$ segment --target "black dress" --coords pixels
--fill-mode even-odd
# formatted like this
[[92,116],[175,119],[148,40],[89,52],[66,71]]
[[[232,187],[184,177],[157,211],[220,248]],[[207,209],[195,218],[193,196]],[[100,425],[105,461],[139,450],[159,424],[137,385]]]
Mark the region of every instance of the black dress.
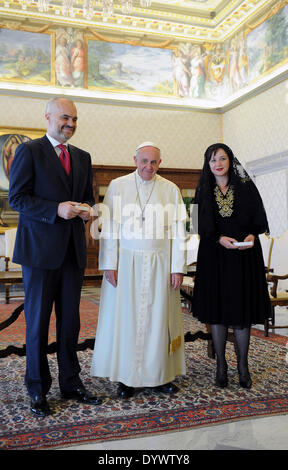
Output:
[[[270,301],[266,281],[264,264],[261,245],[258,236],[260,228],[257,221],[259,214],[257,200],[262,208],[261,198],[257,196],[257,190],[247,183],[243,188],[243,195],[241,188],[237,188],[238,194],[232,189],[234,199],[233,210],[231,214],[225,212],[225,197],[231,196],[231,191],[220,197],[224,203],[224,212],[216,201],[216,192],[211,198],[212,209],[210,213],[210,219],[213,219],[213,233],[205,230],[205,225],[202,222],[197,262],[197,272],[193,297],[193,315],[203,323],[212,324],[220,324],[239,328],[248,327],[254,324],[263,324],[265,319],[270,316]],[[245,250],[225,249],[218,241],[221,234],[232,237],[239,241],[243,241],[248,234],[255,234],[254,247]],[[249,199],[254,202],[249,204]]]

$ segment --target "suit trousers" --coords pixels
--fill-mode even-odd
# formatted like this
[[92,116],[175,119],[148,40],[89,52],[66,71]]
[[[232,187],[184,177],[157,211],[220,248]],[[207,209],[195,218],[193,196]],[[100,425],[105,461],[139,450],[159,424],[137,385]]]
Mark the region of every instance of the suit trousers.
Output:
[[55,304],[58,372],[59,385],[62,392],[68,392],[83,385],[79,376],[80,370],[77,354],[77,347],[80,328],[80,320],[79,307],[84,274],[84,269],[80,269],[77,264],[73,240],[71,237],[63,264],[60,268],[51,270],[22,266],[25,295],[24,307],[26,323],[26,368],[25,383],[30,396],[41,395],[46,395],[50,388],[52,381],[47,356],[47,350],[50,319],[53,307]]

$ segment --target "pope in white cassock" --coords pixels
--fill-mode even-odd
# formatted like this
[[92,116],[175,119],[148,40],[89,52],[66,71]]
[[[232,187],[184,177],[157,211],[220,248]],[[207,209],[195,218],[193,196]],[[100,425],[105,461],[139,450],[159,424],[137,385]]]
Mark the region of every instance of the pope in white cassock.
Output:
[[173,183],[156,174],[161,162],[159,149],[152,142],[145,142],[138,147],[134,158],[137,168],[135,172],[111,181],[104,198],[101,217],[102,221],[102,230],[100,240],[99,269],[104,271],[101,293],[98,324],[91,368],[91,376],[107,377],[112,381],[118,382],[118,395],[124,399],[134,395],[134,387],[157,387],[161,392],[174,393],[179,389],[172,382],[177,375],[185,374],[184,343],[180,295],[179,291],[186,269],[185,233],[186,210],[178,187]]

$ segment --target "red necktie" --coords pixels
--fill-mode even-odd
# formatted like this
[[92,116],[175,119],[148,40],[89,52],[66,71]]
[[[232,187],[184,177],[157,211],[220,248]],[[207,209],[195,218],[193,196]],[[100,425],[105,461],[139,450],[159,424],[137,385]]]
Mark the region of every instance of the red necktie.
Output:
[[70,156],[66,146],[62,144],[60,144],[56,146],[61,149],[61,152],[59,156],[60,161],[67,174],[68,175],[69,175],[71,167],[70,160]]

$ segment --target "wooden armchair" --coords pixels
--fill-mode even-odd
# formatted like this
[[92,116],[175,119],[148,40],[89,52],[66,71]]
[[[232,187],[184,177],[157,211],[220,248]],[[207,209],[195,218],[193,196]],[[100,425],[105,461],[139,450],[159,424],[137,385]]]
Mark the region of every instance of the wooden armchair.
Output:
[[[3,272],[3,280],[1,277],[1,281],[5,286],[5,303],[8,304],[10,303],[10,298],[12,298],[10,291],[10,287],[15,284],[19,284],[19,278],[22,277],[22,270],[21,266],[17,264],[12,262],[12,259],[15,241],[16,234],[17,228],[5,230],[5,256],[1,256],[5,262],[5,270],[6,276]],[[15,281],[14,283],[13,277],[15,277]],[[19,295],[14,297],[19,298]]]
[[277,238],[268,238],[270,241],[270,245],[268,253],[268,262],[265,261],[267,275],[266,276],[269,291],[271,307],[271,317],[265,321],[264,328],[265,336],[268,336],[270,329],[288,328],[288,325],[275,325],[275,308],[278,306],[283,306],[288,308],[288,274],[286,274],[288,271],[288,231],[287,231]]
[[194,281],[196,273],[196,267],[197,263],[193,262],[188,266],[188,270],[187,275],[184,276],[180,291],[182,298],[185,303],[185,306],[189,313],[192,313],[192,301],[194,285]]
[[279,280],[288,280],[288,274],[284,275],[279,275],[267,273],[267,280],[268,284],[272,284],[269,294],[270,294],[271,312],[271,318],[266,320],[264,326],[265,336],[267,337],[269,334],[269,329],[288,328],[288,324],[286,325],[275,325],[275,306],[286,306],[288,309],[288,291],[281,291],[277,289]]
[[[5,287],[5,303],[8,304],[9,304],[10,300],[10,284],[5,282],[5,284],[3,281],[3,283]],[[0,255],[0,258],[4,260],[5,266],[5,271],[3,272],[7,273],[9,270],[9,268],[10,258],[5,255]],[[3,273],[2,269],[0,270],[2,271],[1,274]]]
[[196,273],[197,257],[199,245],[199,238],[197,234],[192,234],[194,235],[190,235],[187,241],[187,275],[184,276],[183,281],[181,288],[181,294],[188,312],[191,313],[192,311],[192,300],[194,284],[195,275]]

